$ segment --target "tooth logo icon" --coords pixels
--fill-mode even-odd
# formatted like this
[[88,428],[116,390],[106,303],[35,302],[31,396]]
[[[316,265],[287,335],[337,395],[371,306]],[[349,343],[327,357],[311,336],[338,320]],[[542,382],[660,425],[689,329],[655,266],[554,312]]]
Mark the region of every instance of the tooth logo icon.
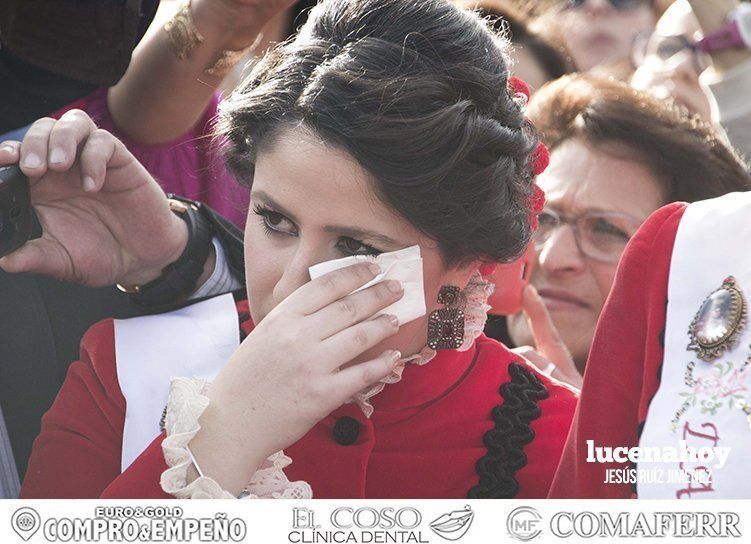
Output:
[[429,526],[437,535],[447,540],[456,541],[460,539],[466,534],[470,527],[474,517],[474,513],[468,504],[461,510],[456,510],[440,516],[431,522]]

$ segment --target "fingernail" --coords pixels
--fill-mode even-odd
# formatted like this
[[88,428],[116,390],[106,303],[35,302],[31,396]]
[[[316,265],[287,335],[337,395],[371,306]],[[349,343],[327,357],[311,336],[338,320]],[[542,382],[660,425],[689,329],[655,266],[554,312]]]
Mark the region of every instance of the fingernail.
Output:
[[29,153],[31,154],[26,155],[23,161],[23,166],[30,168],[38,168],[42,166],[42,162],[39,156],[33,153]]
[[395,327],[398,327],[399,325],[399,319],[394,315],[387,315],[388,318]]
[[381,273],[382,271],[381,267],[377,264],[370,264],[368,267],[370,271],[373,275],[377,275]]
[[60,148],[56,148],[51,151],[49,161],[52,164],[59,164],[65,162],[66,158],[65,152]]
[[396,350],[393,350],[390,354],[390,356],[391,360],[395,363],[399,361],[402,357],[400,352]]
[[401,282],[394,280],[389,280],[385,282],[386,287],[393,293],[396,294],[400,293],[404,290],[403,289]]
[[0,150],[1,150],[8,153],[12,153],[14,152],[14,148],[11,146],[6,145],[4,146],[0,146]]
[[83,187],[84,191],[89,192],[93,192],[96,188],[96,184],[94,180],[89,176],[85,176],[83,179]]

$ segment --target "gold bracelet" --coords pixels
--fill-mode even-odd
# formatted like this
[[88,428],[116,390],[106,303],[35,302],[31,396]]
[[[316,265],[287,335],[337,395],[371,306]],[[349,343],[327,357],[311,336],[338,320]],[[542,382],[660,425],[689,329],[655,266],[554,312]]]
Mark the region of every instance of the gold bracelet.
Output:
[[[192,0],[187,0],[178,10],[172,19],[166,23],[163,28],[167,32],[172,49],[175,54],[179,59],[184,60],[188,58],[193,50],[206,40],[196,28],[192,15]],[[239,51],[227,50],[222,51],[217,61],[203,71],[207,74],[216,77],[225,74],[241,60],[256,44],[255,42],[248,47]]]
[[191,12],[192,0],[188,0],[185,4],[184,2],[173,18],[166,23],[163,28],[167,32],[173,51],[179,59],[183,60],[187,58],[195,47],[204,42],[203,36],[199,33],[194,24]]
[[254,44],[245,49],[236,51],[228,50],[224,50],[217,61],[210,67],[204,70],[208,75],[217,76],[221,76],[228,72],[256,45]]

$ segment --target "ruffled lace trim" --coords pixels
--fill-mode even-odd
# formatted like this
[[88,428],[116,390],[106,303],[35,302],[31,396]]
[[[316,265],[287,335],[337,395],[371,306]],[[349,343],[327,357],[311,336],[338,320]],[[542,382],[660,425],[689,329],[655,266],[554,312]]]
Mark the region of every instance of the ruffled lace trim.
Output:
[[[162,444],[165,460],[169,468],[162,473],[160,484],[165,492],[182,499],[217,498],[233,499],[238,498],[225,490],[214,480],[205,476],[199,477],[188,483],[188,471],[193,462],[187,446],[200,429],[199,418],[209,404],[209,399],[205,394],[209,385],[207,381],[199,379],[177,378],[171,381],[165,420],[167,435]],[[242,494],[241,498],[262,498],[307,499],[312,498],[312,490],[309,484],[303,481],[290,482],[282,470],[291,464],[292,460],[280,451],[269,456],[254,474]]]
[[[479,335],[483,332],[487,318],[487,312],[491,307],[487,302],[494,289],[493,284],[483,279],[479,271],[473,275],[468,284],[461,293],[465,318],[463,345],[456,350],[465,351],[469,349]],[[417,354],[401,359],[389,375],[373,385],[357,394],[346,403],[356,403],[364,413],[365,417],[370,418],[374,409],[369,399],[382,391],[386,385],[399,382],[402,378],[402,374],[407,362],[421,366],[426,364],[435,357],[436,351],[426,346]]]
[[458,351],[465,351],[469,349],[477,338],[483,333],[486,324],[488,313],[491,307],[487,302],[494,290],[494,284],[485,280],[479,272],[475,272],[467,286],[461,293],[464,300],[464,314],[465,318],[464,335],[464,340],[462,346],[458,348]]
[[353,396],[346,404],[356,403],[362,411],[365,417],[370,418],[374,409],[369,399],[382,391],[387,384],[391,384],[399,382],[402,378],[402,373],[408,362],[421,366],[426,364],[435,357],[436,351],[426,346],[417,354],[404,358],[400,359],[390,374],[376,383]]
[[[188,482],[188,471],[193,461],[187,446],[200,429],[199,418],[210,402],[206,394],[209,382],[199,379],[177,378],[172,380],[165,418],[165,427],[167,435],[162,444],[165,459],[169,468],[162,473],[161,486],[164,491],[178,498],[236,498],[211,478],[203,476]],[[283,471],[293,461],[280,451],[269,456],[254,474],[240,498],[268,498],[301,499],[312,498],[312,490],[309,484],[303,481],[290,482]],[[489,308],[487,301],[493,290],[493,284],[485,281],[477,271],[462,293],[465,327],[464,341],[459,351],[466,351],[483,331]],[[435,357],[436,351],[426,346],[417,354],[401,359],[392,372],[377,383],[355,395],[348,403],[357,403],[366,417],[370,418],[374,410],[369,400],[384,389],[385,385],[399,382],[407,363],[423,366]]]

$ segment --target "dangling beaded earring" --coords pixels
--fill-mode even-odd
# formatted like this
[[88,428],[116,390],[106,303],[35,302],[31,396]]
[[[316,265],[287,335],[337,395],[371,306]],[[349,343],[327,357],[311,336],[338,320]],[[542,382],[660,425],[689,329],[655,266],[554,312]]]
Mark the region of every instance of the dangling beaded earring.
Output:
[[446,306],[442,309],[435,310],[429,315],[428,330],[428,345],[432,350],[449,349],[456,349],[462,346],[464,338],[464,325],[465,319],[463,310],[452,308],[458,301],[460,290],[458,286],[441,286],[438,297],[438,303]]

